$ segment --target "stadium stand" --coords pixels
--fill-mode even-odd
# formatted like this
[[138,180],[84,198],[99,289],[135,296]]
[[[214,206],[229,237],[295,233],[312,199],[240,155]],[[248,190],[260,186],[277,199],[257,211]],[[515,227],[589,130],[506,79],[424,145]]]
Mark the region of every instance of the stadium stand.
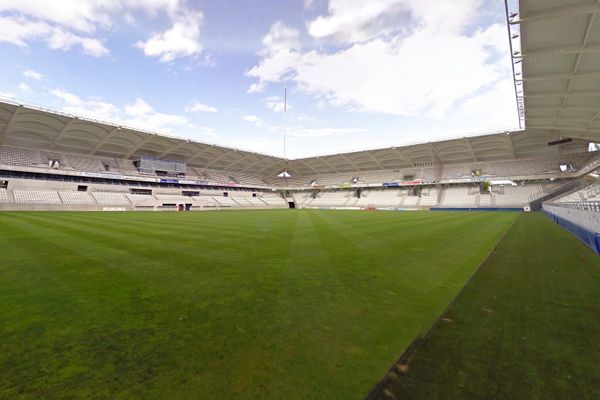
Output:
[[58,192],[63,204],[68,205],[88,205],[95,204],[94,200],[89,193],[85,192],[61,191]]
[[25,166],[46,166],[42,161],[40,153],[36,151],[32,150],[6,146],[0,146],[0,163],[4,165]]
[[[600,152],[589,151],[588,140],[575,138],[564,146],[548,146],[548,133],[533,131],[521,131],[447,140],[439,142],[293,160],[289,160],[173,138],[117,127],[124,142],[139,143],[135,145],[111,144],[110,136],[98,137],[98,122],[77,117],[77,129],[64,126],[65,132],[42,132],[52,145],[20,136],[18,127],[12,125],[10,115],[21,108],[27,109],[29,119],[42,127],[45,121],[65,120],[65,115],[21,105],[4,103],[4,126],[0,142],[0,176],[3,180],[2,209],[10,209],[11,204],[18,204],[24,210],[29,203],[39,210],[41,205],[63,206],[67,209],[101,209],[114,207],[145,210],[171,209],[173,204],[191,204],[191,209],[288,207],[282,192],[299,207],[340,208],[482,208],[500,206],[521,207],[551,195],[560,182],[576,179],[600,166]],[[166,170],[138,170],[133,160],[165,155],[162,165]],[[589,188],[556,201],[561,202],[597,200],[600,196],[598,188]],[[69,137],[87,133],[91,142],[73,147]],[[481,192],[482,181],[491,181],[492,193]],[[187,163],[182,170],[170,171],[169,163]],[[291,172],[291,178],[278,177],[284,169]],[[186,149],[184,160],[177,160],[182,147]],[[517,186],[507,184],[499,186],[498,181],[518,182]],[[103,129],[111,125],[103,123]]]
[[427,207],[428,206],[435,206],[438,202],[438,197],[440,192],[438,188],[426,188],[428,189],[424,189],[421,193],[419,205]]
[[177,195],[167,194],[157,194],[154,196],[159,202],[163,203],[176,204],[180,204],[193,203],[193,198],[188,196]]
[[493,194],[496,205],[505,206],[514,205],[521,206],[541,196],[547,192],[544,185],[535,183],[533,184],[529,184],[513,186],[506,186],[495,194]]
[[364,207],[372,206],[377,207],[394,207],[399,206],[404,197],[400,198],[400,197],[404,192],[403,190],[389,189],[385,190],[375,190],[363,191],[360,198],[356,201],[354,205]]
[[287,203],[286,202],[283,198],[276,194],[270,193],[264,193],[262,197],[260,198],[263,202],[272,207],[287,207]]
[[97,172],[104,171],[105,169],[102,163],[99,159],[89,157],[77,156],[72,154],[67,157],[72,168],[76,170],[93,172]]
[[240,204],[231,198],[223,196],[213,196],[212,198],[215,202],[221,206],[226,207],[236,207],[240,205]]
[[16,203],[31,204],[36,204],[57,205],[62,204],[61,199],[56,191],[43,191],[21,190],[14,190],[13,193]]
[[8,193],[7,195],[7,190],[2,188],[1,190],[0,188],[0,203],[7,203],[9,202]]
[[135,206],[151,207],[159,205],[159,200],[155,197],[151,195],[137,194],[126,194],[126,195],[131,203]]
[[345,191],[337,191],[335,192],[323,192],[314,199],[312,203],[313,206],[339,207],[343,206],[348,202],[350,198],[351,192]]
[[451,187],[453,186],[445,188],[443,196],[442,199],[443,199],[440,205],[444,207],[455,207],[459,206],[466,207],[475,207],[475,195],[471,194],[468,186],[461,186]]
[[592,183],[590,185],[558,198],[553,201],[559,203],[584,202],[589,202],[600,201],[600,183]]
[[92,192],[92,195],[98,204],[108,206],[128,206],[132,204],[127,198],[124,193],[114,192]]

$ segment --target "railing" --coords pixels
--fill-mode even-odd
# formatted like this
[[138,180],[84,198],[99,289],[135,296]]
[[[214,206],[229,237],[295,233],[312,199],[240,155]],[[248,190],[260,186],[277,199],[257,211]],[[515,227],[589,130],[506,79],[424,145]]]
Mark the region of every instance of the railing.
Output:
[[598,212],[600,212],[600,201],[588,201],[584,202],[574,202],[552,203],[546,203],[545,206],[547,205],[556,207],[560,207],[579,210]]

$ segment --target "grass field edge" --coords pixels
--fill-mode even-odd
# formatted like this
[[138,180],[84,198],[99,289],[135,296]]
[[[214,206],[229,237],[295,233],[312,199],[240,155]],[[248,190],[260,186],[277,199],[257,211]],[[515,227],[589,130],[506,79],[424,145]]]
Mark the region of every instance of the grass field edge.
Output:
[[365,397],[365,400],[376,400],[382,398],[386,385],[389,381],[389,377],[392,372],[397,372],[402,373],[403,366],[407,365],[415,351],[428,341],[431,335],[439,325],[473,278],[480,270],[489,258],[496,250],[498,246],[513,228],[517,220],[521,219],[521,214],[513,220],[508,228],[500,236],[486,255],[473,271],[464,284],[456,294],[449,302],[442,312],[435,318],[431,325],[416,336],[412,341],[403,351],[397,359],[373,388]]

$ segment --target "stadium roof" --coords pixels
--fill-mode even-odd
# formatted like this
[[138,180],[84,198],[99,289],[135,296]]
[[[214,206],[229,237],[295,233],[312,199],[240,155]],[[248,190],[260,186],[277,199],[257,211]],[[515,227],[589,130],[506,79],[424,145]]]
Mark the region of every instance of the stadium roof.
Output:
[[581,1],[565,0],[519,0],[519,14],[512,16],[510,24],[513,35],[517,35],[520,29],[520,49],[514,49],[514,56],[517,69],[522,69],[522,76],[517,76],[517,85],[523,86],[525,122],[529,132],[546,131],[556,136],[583,138],[598,142],[600,137],[600,3],[596,0]]
[[[508,159],[553,157],[560,154],[586,151],[589,142],[600,142],[600,23],[599,19],[600,3],[596,0],[576,2],[569,0],[519,0],[519,13],[510,16],[516,91],[526,127],[524,131],[458,138],[426,143],[292,160],[286,164],[282,158],[167,136],[115,124],[78,117],[54,111],[0,101],[0,144],[36,148],[44,150],[132,159],[143,155],[171,159],[183,160],[193,167],[252,173],[264,176],[275,176],[285,169],[293,175],[313,176],[322,174],[404,168],[413,166]],[[558,146],[547,145],[558,138],[573,138],[572,142]]]
[[[23,105],[0,102],[0,144],[51,151],[131,159],[141,156],[151,156],[166,159],[184,160],[192,167],[251,173],[263,176],[275,176],[285,168],[292,174],[311,176],[330,173],[355,172],[388,169],[396,169],[425,165],[521,158],[551,157],[559,154],[559,146],[549,147],[547,142],[557,139],[555,135],[546,130],[511,132],[460,138],[434,142],[292,160],[286,165],[282,158],[260,154],[147,132],[141,130]],[[565,146],[560,146],[560,151],[574,152],[587,150],[588,140],[575,140]]]

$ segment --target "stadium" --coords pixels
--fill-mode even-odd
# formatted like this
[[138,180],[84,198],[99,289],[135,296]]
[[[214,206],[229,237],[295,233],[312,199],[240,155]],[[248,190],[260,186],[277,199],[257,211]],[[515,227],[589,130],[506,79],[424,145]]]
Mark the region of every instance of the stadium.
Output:
[[520,0],[515,10],[506,3],[506,28],[520,129],[318,156],[289,158],[221,146],[8,98],[0,101],[0,398],[287,399],[594,399],[599,397],[600,231],[600,4],[596,1]]

